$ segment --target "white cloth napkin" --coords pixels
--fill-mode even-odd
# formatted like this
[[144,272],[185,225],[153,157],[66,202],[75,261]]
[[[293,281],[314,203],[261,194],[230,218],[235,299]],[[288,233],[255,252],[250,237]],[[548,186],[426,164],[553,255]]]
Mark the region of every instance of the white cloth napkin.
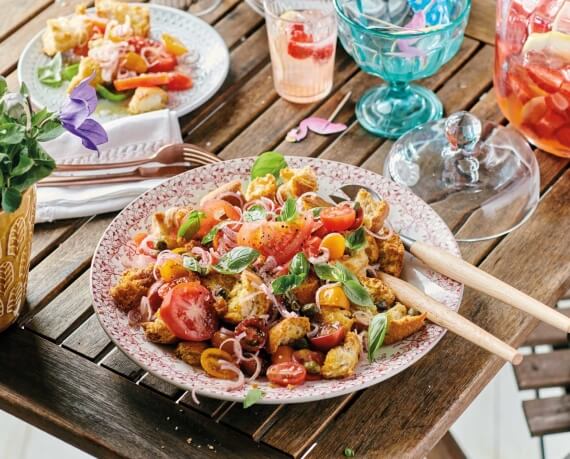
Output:
[[[99,155],[95,152],[85,149],[81,144],[81,140],[66,132],[59,137],[42,145],[58,164],[80,164],[117,162],[147,157],[166,144],[183,142],[176,114],[166,109],[134,116],[125,117],[103,124],[109,138],[109,142],[101,146]],[[154,179],[138,182],[103,185],[91,185],[68,187],[38,187],[38,198],[36,216],[36,222],[47,222],[60,219],[81,217],[120,210],[140,194],[160,183],[163,179]],[[117,169],[104,171],[110,173],[122,172],[130,169]]]

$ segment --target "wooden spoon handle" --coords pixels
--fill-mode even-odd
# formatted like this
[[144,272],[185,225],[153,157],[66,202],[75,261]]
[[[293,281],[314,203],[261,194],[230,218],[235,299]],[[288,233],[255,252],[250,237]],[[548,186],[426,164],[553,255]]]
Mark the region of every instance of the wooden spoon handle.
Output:
[[404,304],[427,314],[427,318],[433,322],[449,330],[471,342],[508,361],[517,366],[522,360],[523,356],[515,349],[468,320],[456,312],[430,297],[412,285],[400,279],[381,272],[379,276],[383,282],[393,290],[397,298]]
[[474,266],[460,258],[455,256],[444,250],[421,242],[416,241],[411,245],[410,252],[435,270],[457,281],[491,296],[527,313],[544,322],[549,324],[565,333],[570,333],[570,318],[557,311]]

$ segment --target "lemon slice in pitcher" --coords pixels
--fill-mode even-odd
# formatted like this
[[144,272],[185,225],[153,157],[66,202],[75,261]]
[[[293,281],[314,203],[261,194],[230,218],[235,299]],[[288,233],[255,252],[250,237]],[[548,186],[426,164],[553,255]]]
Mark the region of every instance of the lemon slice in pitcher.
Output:
[[554,56],[567,61],[570,60],[570,35],[555,31],[552,31],[544,33],[533,33],[528,36],[523,48],[523,53],[535,52],[544,54]]

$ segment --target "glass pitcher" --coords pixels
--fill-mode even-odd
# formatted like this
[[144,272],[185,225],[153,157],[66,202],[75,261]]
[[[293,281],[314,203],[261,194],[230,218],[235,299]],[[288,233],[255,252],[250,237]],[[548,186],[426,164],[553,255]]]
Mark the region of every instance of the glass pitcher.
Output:
[[570,157],[570,0],[497,0],[496,53],[494,79],[499,106],[508,120],[526,136],[529,141],[541,149],[562,157]]

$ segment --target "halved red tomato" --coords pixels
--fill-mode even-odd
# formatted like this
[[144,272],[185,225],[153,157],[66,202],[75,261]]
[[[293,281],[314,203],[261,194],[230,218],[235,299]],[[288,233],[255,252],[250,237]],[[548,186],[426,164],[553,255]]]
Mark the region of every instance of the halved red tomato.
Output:
[[171,79],[167,85],[167,89],[171,91],[181,91],[186,90],[192,88],[193,84],[192,79],[187,75],[182,73],[176,72],[171,73]]
[[211,304],[211,296],[208,290],[198,282],[187,282],[175,286],[169,291],[163,301],[159,314],[168,327],[178,338],[188,341],[203,341],[211,338],[217,328],[217,316]]
[[295,351],[293,355],[293,359],[294,361],[303,365],[307,371],[306,380],[316,380],[321,379],[321,375],[320,371],[325,359],[324,354],[318,351],[314,351],[307,349],[300,349],[302,350]]
[[305,381],[307,372],[304,366],[296,362],[285,362],[271,365],[267,370],[267,377],[269,381],[280,386],[297,385],[302,383]]
[[351,206],[337,206],[323,209],[320,214],[320,219],[327,231],[332,232],[338,232],[347,230],[352,227],[356,220],[356,212]]
[[333,325],[326,325],[321,328],[317,336],[309,339],[311,344],[316,348],[321,351],[325,352],[334,347],[337,346],[343,342],[346,335],[346,328],[337,323],[337,326]]
[[256,352],[265,345],[267,334],[267,328],[264,320],[256,317],[252,317],[244,320],[238,324],[235,330],[236,337],[237,336],[243,335],[239,342],[244,350],[250,352]]
[[361,206],[359,206],[357,210],[354,212],[356,212],[356,216],[355,221],[351,227],[350,226],[349,230],[355,230],[359,228],[362,224],[363,220],[364,212]]
[[300,252],[304,241],[309,237],[312,227],[312,220],[308,219],[300,219],[294,222],[253,222],[243,224],[238,233],[237,239],[238,245],[246,246],[254,248],[266,256],[273,256],[280,265],[285,263],[291,259],[296,253]]
[[320,253],[321,237],[313,236],[303,243],[303,252],[307,258],[313,257],[317,257]]
[[276,364],[288,362],[292,362],[293,360],[294,349],[290,346],[283,345],[278,347],[276,352],[272,356],[272,364]]

